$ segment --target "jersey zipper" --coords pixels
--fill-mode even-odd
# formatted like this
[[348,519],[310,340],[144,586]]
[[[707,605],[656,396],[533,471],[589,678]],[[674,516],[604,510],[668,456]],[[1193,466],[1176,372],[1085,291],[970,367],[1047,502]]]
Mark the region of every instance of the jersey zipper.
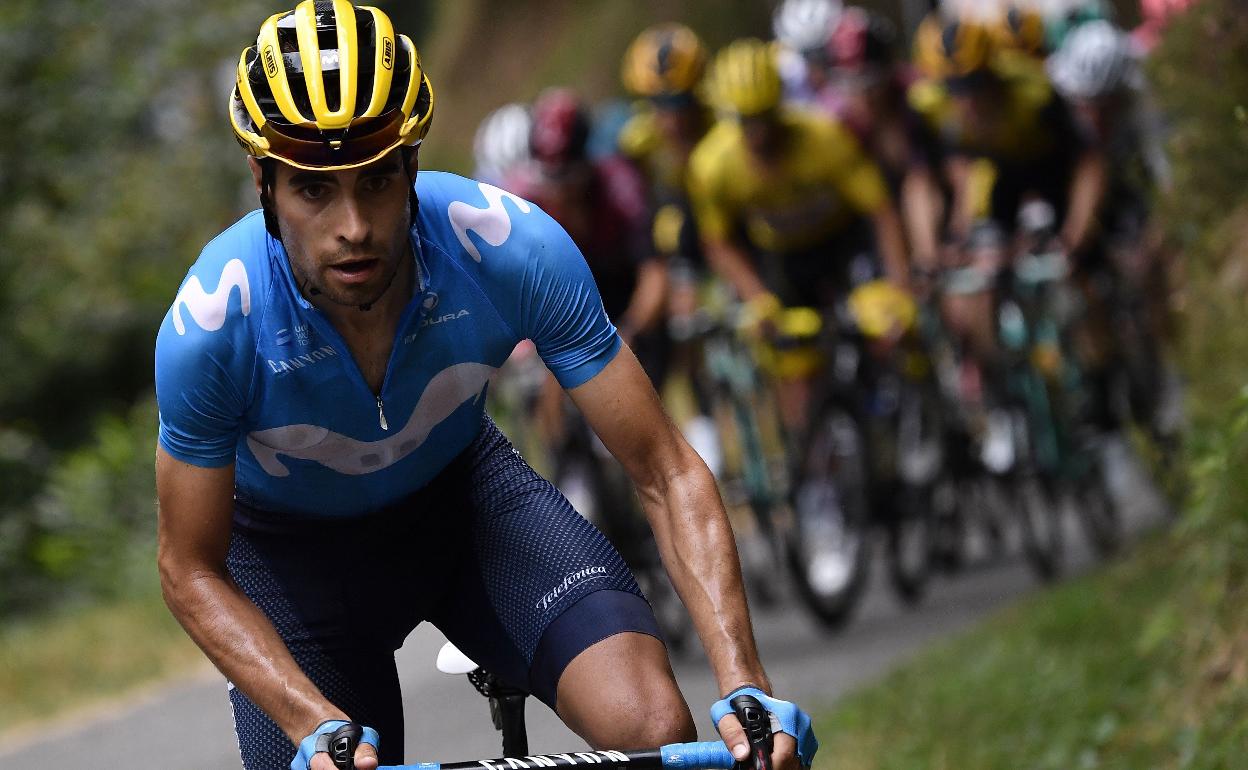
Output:
[[380,429],[388,432],[390,428],[384,410],[384,398],[393,368],[408,330],[421,306],[418,295],[405,309],[397,326],[395,338],[380,391],[374,395],[357,364],[351,359],[350,350],[343,338],[323,314],[315,308],[308,310],[318,331],[335,345],[341,349],[346,360],[344,365],[348,372],[376,401]]

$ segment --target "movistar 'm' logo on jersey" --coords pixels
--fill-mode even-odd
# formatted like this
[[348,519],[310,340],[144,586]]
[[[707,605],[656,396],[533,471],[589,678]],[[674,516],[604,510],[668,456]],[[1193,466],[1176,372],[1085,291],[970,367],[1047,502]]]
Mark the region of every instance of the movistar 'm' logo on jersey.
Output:
[[470,229],[491,246],[497,247],[503,245],[511,235],[512,222],[503,202],[504,198],[509,199],[525,214],[531,213],[531,205],[520,197],[480,181],[478,186],[489,207],[482,209],[463,201],[452,201],[448,207],[448,213],[452,226],[459,241],[476,262],[480,262],[482,257],[478,249],[467,234]]
[[425,389],[404,427],[393,435],[378,441],[362,441],[313,424],[298,424],[251,432],[246,442],[262,469],[273,477],[286,477],[291,472],[278,458],[279,453],[294,459],[309,460],[342,474],[357,475],[375,472],[391,466],[418,449],[425,441],[434,427],[445,420],[466,401],[481,394],[496,368],[485,364],[466,362],[448,367],[434,376]]
[[206,331],[212,332],[221,329],[225,321],[230,296],[236,287],[240,293],[242,315],[249,315],[251,306],[249,281],[244,263],[236,258],[228,261],[225,265],[215,290],[208,294],[198,276],[191,276],[176,296],[173,304],[172,323],[178,335],[186,335],[186,329],[182,313],[184,307],[197,325]]

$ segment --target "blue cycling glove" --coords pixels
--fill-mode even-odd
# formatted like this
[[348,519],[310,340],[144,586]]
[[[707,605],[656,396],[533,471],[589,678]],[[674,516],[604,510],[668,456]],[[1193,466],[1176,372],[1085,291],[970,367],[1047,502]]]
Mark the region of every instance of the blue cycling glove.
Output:
[[[338,720],[327,720],[319,725],[314,732],[303,739],[300,744],[298,752],[291,762],[291,770],[307,770],[314,755],[319,751],[327,751],[325,746],[318,746],[318,739],[324,736],[327,742],[328,736],[349,722]],[[360,742],[370,744],[376,750],[379,744],[379,736],[376,730],[370,727],[362,727],[363,733]]]
[[797,742],[797,754],[802,767],[810,767],[819,745],[812,727],[811,718],[794,703],[770,697],[755,687],[746,686],[736,689],[712,705],[710,713],[714,726],[718,730],[720,720],[725,716],[735,712],[729,702],[736,696],[746,694],[756,698],[770,714],[772,723],[772,732],[783,732],[795,738]]

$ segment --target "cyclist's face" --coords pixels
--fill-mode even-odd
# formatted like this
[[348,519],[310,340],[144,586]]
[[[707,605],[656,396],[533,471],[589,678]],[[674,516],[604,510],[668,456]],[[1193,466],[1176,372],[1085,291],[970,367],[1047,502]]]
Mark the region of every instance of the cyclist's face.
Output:
[[[302,292],[310,298],[318,294],[335,303],[353,306],[372,304],[382,297],[393,281],[401,261],[408,253],[409,210],[408,185],[415,172],[415,154],[410,168],[404,168],[402,153],[397,149],[382,159],[361,168],[333,171],[305,171],[281,163],[277,165],[273,197],[282,238],[294,274]],[[253,163],[253,175],[258,172],[258,164]]]
[[781,127],[774,110],[757,115],[740,118],[740,123],[746,144],[750,152],[757,157],[765,160],[774,156],[780,148],[782,136]]
[[659,132],[667,144],[680,144],[696,140],[700,131],[700,124],[701,118],[700,109],[695,105],[682,105],[678,106],[656,105],[655,113],[656,123]]
[[979,86],[953,92],[953,102],[961,122],[973,133],[987,133],[995,126],[1001,112],[999,95],[996,90],[986,86]]

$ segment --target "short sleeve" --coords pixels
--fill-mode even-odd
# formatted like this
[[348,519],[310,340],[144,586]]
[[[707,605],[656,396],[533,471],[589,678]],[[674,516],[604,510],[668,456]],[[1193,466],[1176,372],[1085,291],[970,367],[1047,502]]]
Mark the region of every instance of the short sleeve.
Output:
[[206,330],[198,325],[179,295],[163,322],[157,337],[155,353],[155,380],[159,414],[159,444],[173,457],[199,467],[221,467],[234,462],[237,444],[241,434],[254,362],[253,346],[247,344],[244,325],[238,317],[239,296],[236,289],[232,301],[235,311],[226,315],[228,322],[222,328]]
[[695,151],[691,159],[688,187],[690,201],[699,233],[705,238],[713,240],[725,240],[731,236],[735,228],[735,217],[724,193],[724,189],[717,177],[718,165],[714,163],[712,154],[700,147],[704,152]]
[[531,236],[530,251],[522,284],[520,333],[533,341],[540,356],[564,388],[573,388],[593,378],[614,358],[622,343],[604,309],[598,288],[582,254],[564,230],[544,213],[535,211],[542,224]]
[[888,203],[889,193],[886,181],[878,165],[865,153],[852,133],[837,124],[829,139],[837,146],[829,149],[827,156],[840,159],[835,174],[837,189],[855,210],[862,214],[873,214]]

